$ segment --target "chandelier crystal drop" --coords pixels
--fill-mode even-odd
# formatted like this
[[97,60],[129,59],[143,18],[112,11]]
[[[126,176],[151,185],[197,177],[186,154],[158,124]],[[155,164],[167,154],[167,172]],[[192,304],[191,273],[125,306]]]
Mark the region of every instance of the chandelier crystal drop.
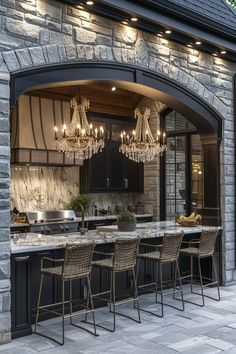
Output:
[[93,125],[89,123],[87,119],[86,112],[89,108],[89,100],[82,96],[81,102],[77,96],[71,100],[71,106],[73,109],[73,113],[71,121],[68,130],[65,124],[63,126],[62,133],[60,137],[58,135],[58,128],[55,126],[54,130],[55,134],[54,148],[61,152],[65,153],[66,157],[72,159],[74,158],[83,160],[91,158],[94,154],[100,152],[104,147],[104,130],[101,125],[99,129],[93,127]]
[[148,162],[153,160],[158,153],[162,154],[167,148],[165,140],[165,133],[161,133],[159,130],[157,133],[156,139],[154,138],[149,125],[148,120],[150,116],[150,109],[145,107],[143,115],[138,108],[135,109],[135,113],[134,115],[137,120],[136,129],[129,135],[124,131],[120,134],[121,140],[121,145],[119,149],[120,152],[130,159],[136,162]]

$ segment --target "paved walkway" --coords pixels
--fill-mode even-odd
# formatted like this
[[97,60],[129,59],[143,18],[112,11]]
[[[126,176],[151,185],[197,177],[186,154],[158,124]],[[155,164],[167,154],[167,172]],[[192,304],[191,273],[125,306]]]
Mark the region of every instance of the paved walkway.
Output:
[[[100,337],[94,337],[88,333],[67,324],[66,327],[66,342],[64,346],[60,346],[48,340],[36,335],[32,335],[15,340],[8,344],[0,346],[0,354],[4,353],[9,354],[30,354],[37,353],[58,354],[62,353],[75,354],[79,353],[88,354],[108,353],[116,354],[120,353],[127,354],[131,353],[138,354],[152,354],[156,353],[161,354],[187,353],[192,354],[214,354],[219,353],[236,354],[236,286],[233,286],[225,288],[221,288],[222,301],[218,302],[208,299],[206,301],[206,306],[203,308],[187,303],[185,312],[178,311],[169,307],[165,307],[165,317],[161,319],[142,312],[142,323],[139,324],[120,316],[117,317],[117,328],[115,333],[110,333],[104,330],[98,329]],[[53,320],[42,323],[42,329],[57,336],[61,327],[58,321]],[[107,325],[111,325],[111,316],[105,307],[96,312],[97,321]],[[150,300],[154,298],[151,294],[140,297],[141,306],[151,309],[158,309],[158,305],[150,305]],[[128,305],[120,306],[119,311],[123,311],[127,314],[137,315],[130,304]],[[208,289],[208,293],[215,293],[215,289]],[[78,317],[74,321],[79,322]],[[199,300],[198,296],[193,298]]]

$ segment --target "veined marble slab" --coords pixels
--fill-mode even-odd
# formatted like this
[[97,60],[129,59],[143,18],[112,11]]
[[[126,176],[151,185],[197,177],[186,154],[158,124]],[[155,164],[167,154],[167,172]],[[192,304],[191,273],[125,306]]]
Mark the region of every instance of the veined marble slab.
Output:
[[[85,235],[80,235],[79,232],[66,234],[46,235],[32,233],[18,234],[11,240],[11,253],[13,254],[55,249],[65,247],[66,244],[71,244],[82,243],[91,241],[95,241],[95,244],[115,243],[116,238],[125,237],[139,237],[142,239],[146,239],[163,237],[165,233],[173,233],[182,231],[186,234],[198,234],[203,230],[207,230],[213,226],[204,226],[200,225],[196,227],[183,227],[171,221],[163,221],[161,222],[151,222],[138,224],[136,230],[132,232],[121,232],[117,231],[111,232],[104,232],[90,231]],[[223,227],[215,227],[220,231]]]

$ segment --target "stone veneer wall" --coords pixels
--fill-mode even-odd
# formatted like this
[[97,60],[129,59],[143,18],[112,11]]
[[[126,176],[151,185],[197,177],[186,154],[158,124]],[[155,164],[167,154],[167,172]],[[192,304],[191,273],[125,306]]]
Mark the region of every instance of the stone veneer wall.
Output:
[[234,263],[235,259],[234,200],[234,144],[233,77],[236,71],[236,65],[224,60],[167,40],[91,14],[52,0],[1,0],[0,11],[0,144],[0,282],[0,343],[10,341],[10,249],[9,245],[10,175],[9,121],[10,111],[9,102],[10,88],[10,74],[18,71],[22,72],[29,68],[82,61],[116,62],[135,65],[153,71],[176,82],[199,97],[218,112],[223,120],[223,140],[221,146],[221,202],[223,226],[223,267],[224,283],[229,284],[236,281],[236,275]]

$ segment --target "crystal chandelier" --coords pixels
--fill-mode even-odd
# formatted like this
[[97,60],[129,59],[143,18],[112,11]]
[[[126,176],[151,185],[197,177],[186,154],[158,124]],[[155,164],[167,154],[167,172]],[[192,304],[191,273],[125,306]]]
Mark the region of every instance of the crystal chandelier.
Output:
[[136,162],[147,162],[153,160],[156,155],[160,153],[162,154],[166,149],[165,134],[158,131],[157,134],[156,139],[154,138],[149,125],[148,120],[150,116],[150,110],[146,106],[143,115],[138,108],[135,109],[135,113],[134,115],[137,120],[137,124],[131,135],[129,135],[124,131],[120,134],[121,140],[121,145],[119,149],[125,156],[132,160]]
[[72,159],[74,158],[83,160],[91,158],[93,154],[101,151],[104,147],[104,130],[102,126],[100,126],[99,130],[96,128],[94,129],[93,125],[88,123],[86,112],[89,108],[89,100],[83,97],[80,102],[77,96],[71,100],[71,106],[73,109],[73,113],[71,121],[68,130],[65,124],[63,126],[62,133],[60,137],[58,135],[58,129],[55,125],[54,129],[55,133],[55,137],[54,148],[61,152],[65,153],[66,157]]

